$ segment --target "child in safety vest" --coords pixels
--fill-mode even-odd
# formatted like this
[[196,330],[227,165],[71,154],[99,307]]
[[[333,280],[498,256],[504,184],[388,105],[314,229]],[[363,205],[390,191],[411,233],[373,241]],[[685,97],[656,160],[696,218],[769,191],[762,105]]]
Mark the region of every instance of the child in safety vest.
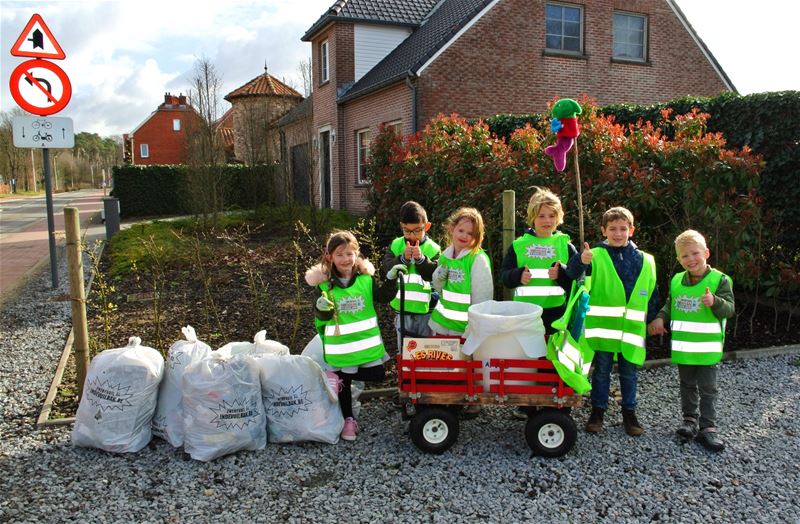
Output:
[[734,315],[735,309],[731,278],[723,273],[710,267],[707,263],[710,253],[703,236],[698,231],[686,230],[675,239],[676,258],[685,271],[674,275],[670,284],[670,293],[665,304],[648,327],[650,335],[662,335],[666,333],[665,323],[670,323],[672,362],[678,365],[683,422],[676,431],[679,437],[696,440],[712,451],[724,450],[724,444],[717,434],[716,419],[717,379],[718,364],[722,357],[726,320]]
[[[317,327],[323,342],[323,352],[329,383],[338,393],[339,402],[345,422],[340,438],[346,440],[356,440],[358,426],[352,411],[351,384],[353,380],[370,381],[382,381],[385,375],[383,363],[390,359],[384,348],[374,302],[387,303],[396,295],[396,280],[392,279],[378,284],[373,278],[374,266],[360,255],[358,242],[351,232],[341,231],[330,234],[321,262],[307,270],[305,277],[307,283],[316,288],[316,298],[314,309]],[[389,271],[396,274],[402,266],[398,266]]]
[[573,273],[582,265],[586,272],[586,280],[591,298],[585,320],[585,338],[594,352],[591,397],[592,410],[585,428],[588,433],[599,433],[608,404],[611,371],[616,356],[622,400],[622,413],[625,432],[632,436],[640,436],[644,431],[635,414],[637,381],[637,367],[642,365],[645,359],[645,345],[647,321],[652,320],[657,312],[656,266],[653,256],[638,249],[630,239],[634,232],[634,219],[632,213],[624,207],[614,207],[603,213],[601,231],[606,240],[591,250],[586,242],[582,253],[570,259],[568,272]]
[[493,286],[490,259],[481,247],[484,236],[484,223],[481,215],[476,209],[463,207],[452,213],[445,223],[448,245],[439,257],[438,266],[433,274],[432,284],[435,290],[440,293],[440,298],[432,314],[429,323],[431,330],[438,335],[463,336],[468,324],[468,309],[470,305],[484,302],[493,298]]
[[545,188],[536,187],[527,207],[527,216],[530,227],[512,243],[503,260],[501,270],[501,280],[505,286],[514,290],[513,300],[535,304],[543,308],[542,318],[546,334],[554,333],[551,323],[563,315],[572,281],[579,277],[582,272],[579,268],[576,275],[567,274],[567,262],[578,253],[567,235],[557,230],[558,226],[563,223],[564,212],[559,197]]
[[[426,234],[431,226],[424,208],[416,202],[408,201],[400,208],[400,225],[403,236],[394,239],[383,258],[381,264],[382,275],[387,276],[392,267],[401,264],[408,268],[407,273],[403,275],[405,288],[404,319],[405,329],[414,336],[425,337],[432,334],[428,324],[430,317],[430,306],[432,297],[431,286],[432,274],[436,268],[441,250],[439,245]],[[399,291],[389,305],[398,313],[395,320],[395,324],[398,336],[398,351],[402,351],[400,331],[400,296]]]

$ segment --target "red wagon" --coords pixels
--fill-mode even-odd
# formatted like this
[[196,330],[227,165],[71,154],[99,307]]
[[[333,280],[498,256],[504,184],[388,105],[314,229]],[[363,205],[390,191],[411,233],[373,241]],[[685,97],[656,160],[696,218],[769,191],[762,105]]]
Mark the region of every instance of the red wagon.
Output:
[[[397,361],[398,386],[404,418],[410,419],[409,430],[412,441],[420,450],[436,454],[443,453],[457,441],[459,430],[458,412],[466,405],[487,404],[525,407],[529,415],[525,430],[526,441],[534,453],[548,457],[557,457],[566,454],[574,445],[577,434],[577,427],[570,414],[572,408],[582,405],[582,398],[563,382],[549,360],[492,359],[488,361],[489,370],[484,370],[484,362],[460,360],[422,360],[404,359],[398,354]],[[487,392],[483,382],[488,378],[489,384]]]

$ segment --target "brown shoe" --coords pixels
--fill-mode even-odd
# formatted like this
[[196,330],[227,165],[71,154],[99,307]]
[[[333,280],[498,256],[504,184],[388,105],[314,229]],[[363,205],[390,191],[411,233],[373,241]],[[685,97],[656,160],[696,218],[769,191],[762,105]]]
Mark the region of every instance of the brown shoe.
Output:
[[593,407],[589,418],[587,422],[585,427],[585,431],[589,433],[598,433],[602,430],[603,421],[605,410],[600,408]]
[[622,409],[623,422],[624,428],[626,433],[631,436],[640,436],[644,431],[643,427],[641,426],[636,417],[634,410],[628,410]]

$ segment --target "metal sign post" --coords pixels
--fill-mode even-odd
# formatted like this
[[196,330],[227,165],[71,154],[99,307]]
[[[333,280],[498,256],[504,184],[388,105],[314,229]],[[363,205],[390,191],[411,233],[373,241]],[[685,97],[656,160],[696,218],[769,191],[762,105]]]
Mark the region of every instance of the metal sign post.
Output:
[[52,288],[56,289],[59,283],[58,278],[56,253],[55,230],[54,219],[53,198],[50,168],[49,152],[49,148],[42,149],[43,155],[43,161],[46,195],[47,218],[51,274]]

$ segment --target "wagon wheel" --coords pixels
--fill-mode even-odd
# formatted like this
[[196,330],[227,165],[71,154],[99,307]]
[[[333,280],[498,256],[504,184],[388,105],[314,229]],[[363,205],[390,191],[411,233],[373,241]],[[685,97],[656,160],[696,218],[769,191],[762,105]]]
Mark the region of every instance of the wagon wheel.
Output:
[[426,407],[419,410],[410,421],[409,430],[412,441],[420,450],[434,454],[441,454],[450,448],[457,441],[459,430],[459,425],[457,417],[452,411],[443,407]]
[[530,417],[526,425],[525,435],[528,445],[535,454],[547,457],[560,457],[567,453],[574,445],[577,435],[577,428],[573,420],[569,415],[554,409],[546,409]]

